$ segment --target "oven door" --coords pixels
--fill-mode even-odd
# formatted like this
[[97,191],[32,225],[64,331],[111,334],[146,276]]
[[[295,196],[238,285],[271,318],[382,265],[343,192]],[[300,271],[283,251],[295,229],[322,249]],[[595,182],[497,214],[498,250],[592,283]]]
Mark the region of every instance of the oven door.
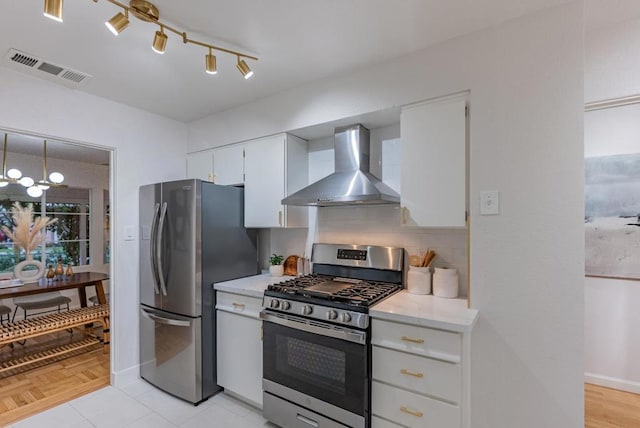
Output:
[[292,389],[360,416],[365,416],[369,406],[369,357],[366,344],[367,336],[365,331],[354,330],[292,316],[272,312],[265,310],[260,314],[263,321],[263,378]]

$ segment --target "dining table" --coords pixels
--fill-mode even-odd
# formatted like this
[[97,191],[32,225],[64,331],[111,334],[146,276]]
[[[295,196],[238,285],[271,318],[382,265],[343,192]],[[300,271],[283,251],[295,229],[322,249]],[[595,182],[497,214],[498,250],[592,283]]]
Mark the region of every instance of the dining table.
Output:
[[0,300],[16,297],[34,295],[63,290],[77,289],[81,307],[87,307],[87,299],[86,288],[94,285],[99,304],[108,304],[104,290],[103,281],[110,279],[107,274],[96,272],[79,272],[69,276],[64,275],[54,278],[48,279],[43,277],[36,282],[28,283],[14,287],[0,288]]

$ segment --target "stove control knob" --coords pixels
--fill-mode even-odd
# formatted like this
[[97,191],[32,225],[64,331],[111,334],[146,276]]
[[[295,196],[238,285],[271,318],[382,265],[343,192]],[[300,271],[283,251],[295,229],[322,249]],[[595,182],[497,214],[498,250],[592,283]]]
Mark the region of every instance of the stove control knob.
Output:
[[340,317],[340,321],[344,323],[348,323],[352,320],[352,316],[348,313],[342,313]]
[[280,305],[280,301],[276,299],[272,299],[270,302],[270,307],[274,309],[277,309]]
[[286,310],[290,309],[291,304],[287,301],[283,301],[280,306],[282,310]]
[[327,319],[330,320],[334,320],[336,319],[338,315],[336,311],[334,310],[329,310],[326,315]]
[[313,308],[309,305],[304,305],[302,309],[302,314],[305,315],[309,315],[313,312]]

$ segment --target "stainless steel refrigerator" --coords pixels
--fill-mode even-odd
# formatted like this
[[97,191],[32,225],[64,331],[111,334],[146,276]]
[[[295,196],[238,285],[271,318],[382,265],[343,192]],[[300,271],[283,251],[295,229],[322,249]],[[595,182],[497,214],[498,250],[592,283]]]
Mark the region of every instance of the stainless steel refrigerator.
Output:
[[243,189],[194,180],[184,180],[141,186],[139,191],[140,257],[140,376],[157,387],[175,396],[196,404],[206,399],[221,389],[217,384],[216,365],[215,293],[213,283],[258,274],[257,233],[244,228],[244,204]]

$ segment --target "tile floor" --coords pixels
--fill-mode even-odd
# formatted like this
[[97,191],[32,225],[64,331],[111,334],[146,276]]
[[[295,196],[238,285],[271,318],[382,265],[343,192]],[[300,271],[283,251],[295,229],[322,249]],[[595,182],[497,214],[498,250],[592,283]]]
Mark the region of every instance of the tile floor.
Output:
[[197,406],[192,405],[169,395],[159,390],[142,380],[138,380],[130,384],[117,388],[111,386],[107,387],[8,426],[10,428],[47,428],[56,427],[75,428],[106,427],[139,428],[174,428],[225,427],[242,428],[275,427],[264,419],[259,410],[223,393],[218,394]]

